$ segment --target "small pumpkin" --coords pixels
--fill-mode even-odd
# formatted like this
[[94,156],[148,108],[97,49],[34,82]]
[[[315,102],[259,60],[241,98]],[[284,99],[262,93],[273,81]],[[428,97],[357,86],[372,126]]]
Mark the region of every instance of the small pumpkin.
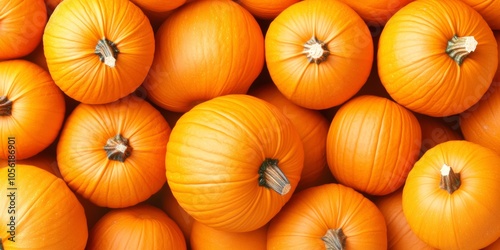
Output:
[[394,100],[410,110],[430,116],[444,117],[461,113],[479,101],[490,85],[498,64],[498,53],[496,41],[491,29],[478,12],[463,2],[458,0],[439,1],[429,0],[419,0],[407,4],[391,17],[382,31],[379,41],[379,47],[377,55],[379,75],[383,85]]
[[271,221],[268,228],[267,249],[271,250],[290,249],[360,249],[387,250],[387,229],[383,215],[374,203],[355,190],[340,184],[331,183],[309,188],[297,193]]
[[333,175],[338,182],[364,193],[375,195],[385,195],[393,192],[402,186],[408,173],[419,156],[421,144],[421,129],[417,119],[411,112],[395,102],[383,97],[368,95],[363,95],[350,100],[341,106],[333,118],[327,135],[326,154],[328,164]]
[[165,182],[165,151],[170,132],[170,126],[156,109],[144,99],[131,95],[114,102],[106,104],[79,104],[68,117],[62,130],[57,146],[57,159],[61,174],[70,187],[77,193],[99,206],[114,208],[131,206],[146,200],[153,194],[159,191]]
[[257,18],[267,20],[271,20],[277,17],[280,13],[291,5],[299,1],[300,0],[276,0],[272,1],[258,0],[237,0],[236,2],[241,5]]
[[192,232],[190,240],[191,250],[232,250],[236,249],[243,250],[253,250],[266,249],[267,241],[267,224],[262,227],[252,231],[246,232],[231,232],[223,231],[212,228],[197,221],[194,221],[192,228]]
[[15,147],[15,156],[16,160],[22,160],[33,156],[39,153],[51,145],[56,139],[62,127],[65,114],[65,101],[62,93],[54,83],[48,72],[37,65],[28,61],[21,59],[15,59],[0,62],[0,128],[0,137],[4,138],[0,143],[0,159],[7,159],[9,156],[9,140],[6,138],[12,138],[11,147]]
[[240,94],[233,94],[214,98],[199,104],[182,115],[173,128],[167,145],[166,164],[167,181],[172,193],[182,208],[196,220],[218,230],[234,232],[248,232],[264,226],[274,216],[291,197],[299,182],[304,161],[304,152],[302,142],[298,133],[293,125],[279,109],[265,101],[252,96]]
[[102,217],[94,226],[90,231],[86,250],[137,249],[162,249],[167,250],[171,249],[182,250],[186,250],[186,243],[183,235],[177,224],[160,209],[150,205],[142,204],[129,207],[111,210]]
[[130,94],[140,86],[144,80],[152,63],[155,49],[153,30],[149,21],[140,8],[128,0],[64,0],[58,4],[48,21],[43,36],[43,48],[49,71],[55,82],[66,95],[80,102],[92,104],[101,104],[113,102]]
[[[87,223],[84,210],[76,197],[63,180],[37,166],[18,164],[14,166],[0,166],[0,173],[7,180],[0,182],[0,194],[2,201],[0,208],[0,245],[5,249],[45,249],[64,250],[71,249],[84,250],[88,238]],[[13,177],[7,182],[8,176]]]
[[238,4],[232,1],[222,0],[213,0],[209,1],[193,1],[185,4],[169,15],[156,32],[156,49],[153,63],[143,86],[147,89],[149,100],[162,108],[176,112],[185,112],[197,104],[218,96],[228,94],[244,94],[262,70],[264,63],[264,38],[259,25],[255,19],[248,11]]
[[500,155],[490,149],[465,140],[454,140],[441,143],[430,149],[417,161],[408,176],[403,189],[402,200],[403,212],[412,231],[423,241],[433,247],[440,249],[480,249],[492,243],[500,237],[500,216],[497,211],[500,204],[500,184],[498,180],[500,176]]
[[310,1],[300,1],[290,6],[280,13],[270,24],[265,37],[265,57],[268,70],[273,82],[284,96],[299,106],[311,109],[327,109],[342,104],[354,95],[363,85],[369,76],[373,60],[373,41],[368,27],[358,14],[349,6],[339,1],[321,0],[314,0]]

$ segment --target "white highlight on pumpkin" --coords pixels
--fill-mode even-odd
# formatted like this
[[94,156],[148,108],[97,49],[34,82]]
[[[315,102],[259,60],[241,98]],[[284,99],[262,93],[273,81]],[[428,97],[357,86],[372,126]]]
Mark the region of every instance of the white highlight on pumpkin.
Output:
[[115,67],[116,63],[116,59],[112,56],[106,56],[104,59],[104,64],[112,68]]
[[117,146],[116,144],[116,150],[117,150],[122,153],[123,153],[127,150],[127,146],[122,144],[118,144]]
[[449,175],[451,171],[451,167],[446,164],[443,164],[443,165],[440,171],[442,176],[449,176]]
[[469,53],[475,51],[476,47],[477,47],[478,43],[473,36],[463,36],[465,37],[461,37],[465,40],[464,42],[465,50]]
[[308,54],[308,56],[314,59],[317,59],[322,57],[324,53],[324,49],[322,48],[322,44],[316,43],[312,44],[308,44],[304,46],[309,50],[307,50]]

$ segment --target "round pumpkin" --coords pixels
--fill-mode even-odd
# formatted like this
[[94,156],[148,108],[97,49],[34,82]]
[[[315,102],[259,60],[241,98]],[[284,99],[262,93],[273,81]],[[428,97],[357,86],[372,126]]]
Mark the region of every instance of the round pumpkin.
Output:
[[59,3],[47,22],[43,37],[43,48],[50,74],[62,91],[70,97],[80,102],[92,104],[102,104],[115,101],[133,92],[142,84],[152,64],[155,47],[153,30],[149,21],[139,7],[127,0],[65,0]]
[[164,212],[178,225],[182,232],[186,241],[188,248],[190,247],[190,240],[193,224],[195,221],[192,216],[189,215],[179,204],[173,195],[170,189],[166,183],[160,192],[161,196],[161,207]]
[[162,24],[156,33],[156,49],[153,63],[148,76],[144,83],[150,101],[165,109],[177,112],[185,112],[197,104],[215,97],[228,94],[244,94],[262,70],[264,63],[264,40],[262,30],[253,16],[245,9],[233,1],[221,0],[213,0],[209,1],[193,1],[185,4],[173,12]]
[[131,95],[114,102],[106,104],[81,104],[74,109],[67,119],[61,133],[57,146],[57,159],[61,174],[70,187],[76,192],[97,205],[112,208],[132,206],[147,199],[153,194],[159,191],[165,182],[165,151],[170,132],[169,125],[157,110],[145,100],[135,96]]
[[12,138],[12,143],[15,148],[15,156],[16,160],[22,160],[33,156],[39,153],[55,141],[62,127],[65,114],[65,103],[63,94],[54,83],[48,72],[47,72],[37,65],[28,61],[20,59],[1,61],[0,63],[0,137],[4,139],[0,143],[0,159],[6,159],[9,157],[8,146],[9,140],[6,138]]
[[182,115],[173,128],[167,145],[166,164],[166,174],[169,187],[181,207],[196,220],[218,230],[234,232],[248,232],[264,226],[282,207],[291,197],[299,182],[304,161],[304,152],[302,142],[298,133],[293,125],[279,109],[265,101],[252,96],[240,94],[234,94],[217,97],[199,104]]
[[88,238],[87,223],[84,210],[76,197],[63,180],[36,166],[11,163],[7,166],[0,167],[0,172],[5,181],[0,181],[0,195],[2,199],[2,206],[0,206],[0,238],[2,249],[45,249],[64,250],[71,249],[84,250]]
[[355,98],[342,105],[333,118],[327,135],[326,154],[328,164],[333,175],[338,182],[364,193],[375,195],[385,195],[393,192],[402,186],[408,173],[419,156],[421,144],[421,129],[415,115],[400,105],[386,98],[368,95],[364,95]]
[[484,248],[481,250],[496,250],[500,249],[500,238],[496,240],[496,241]]
[[181,250],[186,249],[186,243],[183,235],[180,229],[174,221],[170,218],[159,208],[145,204],[140,204],[130,207],[111,210],[102,217],[94,226],[90,231],[86,250],[93,250],[134,249]]
[[490,149],[465,140],[455,140],[442,143],[430,149],[417,161],[408,175],[402,194],[402,204],[404,214],[412,231],[423,241],[429,245],[439,249],[480,249],[492,243],[500,237],[500,215],[497,211],[500,204],[500,167],[500,155]]
[[470,6],[480,14],[485,20],[488,24],[492,30],[500,30],[500,19],[498,15],[500,11],[500,2],[495,0],[461,0]]
[[236,2],[242,6],[255,16],[260,19],[271,20],[278,16],[280,13],[291,5],[299,1],[300,0],[276,0],[272,1],[260,0],[237,0]]
[[271,220],[268,230],[267,249],[271,250],[290,249],[360,249],[387,250],[387,229],[383,215],[374,203],[355,190],[340,184],[331,183],[309,188],[294,195],[275,218]]
[[181,6],[186,3],[186,0],[171,0],[167,1],[155,0],[131,0],[132,2],[141,8],[146,10],[149,11],[158,13],[170,11],[175,9]]
[[429,149],[436,145],[446,141],[464,139],[460,132],[459,128],[455,129],[447,123],[445,119],[441,118],[435,117],[419,114],[415,114],[421,128],[422,134],[422,140],[421,151],[420,156],[424,153]]
[[378,26],[383,27],[386,23],[396,12],[407,4],[415,0],[396,0],[398,1],[390,0],[356,0],[358,1],[350,0],[340,0],[352,8],[359,14],[368,25],[373,26]]
[[363,85],[369,76],[373,60],[373,41],[368,27],[358,14],[347,5],[339,1],[321,0],[299,1],[285,9],[271,22],[265,36],[265,55],[267,68],[274,83],[283,95],[299,106],[314,109],[325,109],[342,104],[354,95]]
[[392,98],[400,104],[413,111],[431,116],[448,116],[461,113],[479,101],[490,85],[498,63],[498,53],[496,41],[492,31],[480,14],[463,2],[458,0],[440,1],[426,0],[412,2],[403,7],[389,19],[380,36],[377,56],[379,76],[384,86]]

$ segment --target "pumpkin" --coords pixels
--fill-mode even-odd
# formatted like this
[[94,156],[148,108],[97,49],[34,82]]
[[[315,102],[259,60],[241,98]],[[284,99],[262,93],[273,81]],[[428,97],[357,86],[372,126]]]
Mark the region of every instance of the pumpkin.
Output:
[[470,6],[479,13],[483,17],[490,27],[491,29],[496,30],[500,30],[500,19],[498,18],[498,14],[500,11],[500,3],[499,1],[491,0],[461,0]]
[[299,106],[311,109],[325,109],[342,104],[354,95],[363,85],[369,76],[373,60],[373,41],[368,27],[358,14],[347,5],[339,1],[319,0],[301,1],[283,10],[270,24],[265,37],[265,55],[267,68],[274,83],[283,95]]
[[355,190],[340,184],[331,183],[309,188],[295,194],[279,213],[271,221],[268,228],[267,249],[271,250],[286,249],[382,249],[387,250],[387,230],[383,215],[374,203]]
[[304,151],[300,136],[293,125],[279,109],[265,101],[252,96],[241,94],[233,94],[217,97],[199,104],[181,116],[172,130],[170,138],[167,144],[166,169],[167,182],[173,195],[183,209],[196,220],[218,230],[234,232],[248,232],[264,226],[282,207],[291,197],[299,182],[304,161]]
[[372,26],[376,26],[383,27],[386,23],[396,12],[407,4],[414,0],[399,0],[395,1],[391,0],[363,0],[359,1],[345,0],[340,0],[348,5],[358,13],[368,25]]
[[327,135],[326,150],[327,162],[334,177],[340,183],[353,188],[361,192],[373,195],[385,195],[393,192],[402,186],[408,173],[419,155],[421,144],[421,129],[415,115],[400,105],[386,98],[369,95],[363,95],[350,100],[339,108],[332,121]]
[[[62,93],[54,83],[48,72],[37,65],[28,61],[20,59],[14,59],[0,62],[0,128],[0,137],[4,138],[0,143],[0,159],[6,159],[10,156],[9,151],[15,146],[15,156],[16,160],[26,159],[39,153],[55,141],[59,133],[63,123],[65,112],[65,101]],[[12,138],[11,146],[9,142],[8,138]]]
[[262,227],[252,231],[246,232],[231,232],[223,231],[212,228],[197,221],[194,221],[192,228],[192,232],[190,240],[191,248],[193,250],[231,250],[235,249],[244,250],[251,250],[266,249],[267,239],[267,224]]
[[186,3],[186,0],[172,0],[168,1],[152,0],[131,0],[131,1],[142,9],[146,9],[145,10],[159,13],[173,10],[181,6]]
[[299,133],[304,147],[304,165],[297,191],[313,186],[317,185],[325,180],[331,174],[326,161],[326,139],[329,127],[329,123],[323,115],[317,110],[313,110],[304,108],[295,104],[281,94],[273,83],[269,83],[250,90],[249,94],[259,98],[268,102],[279,108],[283,113],[293,124]]
[[117,101],[106,104],[79,104],[68,117],[62,130],[57,146],[57,159],[61,174],[70,187],[77,193],[99,206],[113,208],[132,206],[147,199],[153,194],[159,191],[165,182],[165,151],[170,132],[170,127],[160,113],[146,101],[134,95],[130,95]]
[[262,69],[264,62],[264,37],[259,25],[253,16],[245,9],[233,1],[221,0],[211,0],[209,1],[193,1],[185,4],[169,15],[156,32],[156,49],[153,63],[143,86],[148,90],[148,99],[162,108],[176,112],[185,112],[197,104],[215,97],[228,94],[245,94]]
[[441,117],[461,113],[479,101],[490,85],[498,63],[498,54],[497,45],[491,29],[481,16],[473,9],[461,1],[455,0],[440,1],[428,0],[411,2],[402,8],[389,19],[380,36],[379,47],[377,55],[379,75],[383,85],[394,100],[410,110],[427,115]]
[[439,249],[479,249],[487,246],[500,237],[500,216],[496,210],[500,205],[500,183],[498,179],[500,175],[500,156],[492,150],[469,141],[461,140],[454,140],[441,143],[430,149],[417,161],[408,175],[403,191],[402,198],[403,212],[412,231],[423,241],[429,245]]
[[63,180],[36,166],[11,163],[7,166],[1,166],[0,171],[5,180],[0,183],[0,193],[2,200],[0,219],[0,248],[3,244],[3,249],[52,249],[56,250],[79,249],[84,250],[88,236],[86,217],[82,206]]
[[236,2],[242,6],[255,16],[260,19],[271,20],[277,17],[280,13],[291,5],[299,1],[300,0],[277,0],[273,1],[257,0],[237,0]]
[[435,250],[435,248],[431,247],[417,237],[408,224],[402,208],[402,189],[398,189],[398,190],[387,195],[376,198],[374,202],[384,216],[387,226],[387,232],[388,250],[406,250],[410,249],[429,250]]
[[496,241],[484,248],[481,250],[495,250],[500,249],[500,238],[496,240]]
[[101,250],[112,249],[175,249],[181,250],[186,249],[186,243],[181,231],[175,222],[171,219],[159,208],[145,204],[139,204],[126,208],[114,209],[105,214],[94,226],[90,231],[89,236],[88,244],[86,249],[90,250],[97,249]]
[[422,134],[421,155],[434,146],[443,142],[453,140],[458,140],[463,139],[459,129],[454,129],[447,123],[445,119],[441,118],[435,117],[419,114],[415,114],[421,128]]
[[164,212],[178,225],[182,232],[186,241],[188,247],[190,247],[190,238],[193,225],[195,221],[192,216],[189,215],[179,204],[173,195],[170,189],[166,183],[160,192],[161,196],[161,207]]
[[138,88],[144,80],[152,63],[155,47],[153,30],[149,21],[140,8],[127,0],[65,0],[58,4],[47,23],[43,37],[43,47],[49,71],[55,82],[66,95],[80,102],[92,104],[101,104],[113,102],[128,95]]

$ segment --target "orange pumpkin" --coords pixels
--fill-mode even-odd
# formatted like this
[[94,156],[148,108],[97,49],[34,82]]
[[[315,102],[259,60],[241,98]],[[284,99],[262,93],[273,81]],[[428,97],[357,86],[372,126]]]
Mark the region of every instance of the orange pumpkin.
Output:
[[422,134],[421,155],[434,146],[443,142],[453,140],[458,140],[463,139],[463,137],[460,132],[460,131],[452,129],[446,122],[443,118],[432,117],[420,114],[415,114],[421,128]]
[[304,160],[304,152],[302,142],[298,133],[293,125],[279,109],[265,101],[249,95],[234,94],[217,97],[197,105],[180,117],[173,129],[167,145],[166,164],[166,174],[169,187],[181,207],[196,220],[218,230],[234,232],[248,232],[264,226],[282,207],[291,197],[299,182]]
[[500,249],[500,238],[496,240],[496,241],[484,248],[481,250],[496,250]]
[[493,30],[500,30],[500,19],[498,15],[500,11],[500,2],[495,0],[461,0],[470,6],[479,13]]
[[407,4],[414,0],[356,0],[358,1],[350,0],[340,0],[347,4],[352,8],[362,17],[365,22],[371,26],[384,26],[386,23],[396,12]]
[[73,190],[87,199],[99,206],[114,208],[131,206],[148,199],[151,195],[159,191],[165,182],[165,151],[171,128],[158,111],[147,102],[135,96],[131,95],[112,103],[95,105],[87,104],[81,104],[74,109],[67,119],[60,136],[57,146],[57,159],[60,171],[64,179]]
[[262,227],[252,231],[246,232],[230,232],[218,230],[205,225],[195,220],[192,227],[192,232],[190,240],[191,248],[193,250],[232,250],[236,249],[243,250],[253,250],[266,249],[267,241],[267,224]]
[[242,94],[247,92],[250,86],[262,70],[264,62],[264,53],[263,34],[255,18],[245,9],[233,1],[221,0],[211,0],[209,1],[194,1],[185,4],[176,10],[165,20],[156,33],[156,50],[153,64],[144,85],[148,92],[148,97],[152,102],[165,109],[177,112],[185,112],[197,104],[215,97],[227,94]]
[[278,16],[281,12],[293,4],[300,0],[276,0],[272,1],[260,0],[237,0],[236,2],[241,5],[251,13],[258,18],[266,20],[271,20]]
[[47,23],[43,37],[43,47],[49,70],[56,84],[70,97],[80,102],[92,104],[102,104],[115,101],[131,93],[141,85],[147,74],[152,63],[155,47],[153,30],[148,19],[144,14],[141,9],[128,0],[65,0],[58,4]]
[[26,159],[39,153],[53,143],[59,133],[63,123],[65,112],[65,101],[62,93],[56,86],[48,73],[40,67],[35,64],[25,60],[17,59],[0,62],[0,128],[0,137],[5,139],[0,142],[0,159],[7,159],[9,156],[9,140],[6,138],[12,138],[11,147],[15,147],[15,156],[16,160]]
[[295,194],[278,215],[271,220],[268,230],[267,249],[273,250],[284,249],[358,249],[387,250],[387,230],[385,221],[382,214],[375,204],[353,189],[339,184],[325,184],[320,186],[312,187]]
[[461,1],[455,0],[441,1],[423,0],[410,2],[389,19],[380,36],[377,58],[379,75],[383,85],[394,100],[400,104],[413,111],[431,116],[447,116],[461,113],[479,101],[490,85],[498,63],[498,54],[497,45],[491,29],[481,16],[473,9]]
[[102,250],[113,249],[170,249],[181,250],[186,249],[186,243],[181,231],[175,222],[171,219],[159,208],[145,204],[139,204],[134,206],[112,210],[103,216],[94,226],[90,232],[86,250],[92,250],[97,249]]
[[421,130],[418,121],[412,113],[396,103],[383,97],[365,95],[354,98],[342,105],[332,120],[327,137],[327,162],[335,178],[338,182],[362,192],[373,195],[385,195],[395,191],[402,186],[408,173],[419,155],[421,144]]
[[0,196],[2,200],[2,206],[0,206],[0,245],[5,249],[42,249],[65,250],[69,249],[84,250],[88,236],[86,217],[82,206],[63,180],[36,166],[17,164],[13,163],[6,167],[0,167],[0,174],[6,179],[0,182]]
[[181,6],[186,3],[186,0],[171,0],[167,1],[157,0],[131,0],[132,2],[141,8],[147,10],[147,11],[158,12],[164,12],[173,10]]
[[170,189],[166,183],[160,192],[161,196],[161,207],[166,214],[173,220],[174,220],[181,230],[182,231],[188,247],[190,247],[190,240],[192,228],[195,221],[192,216],[189,215],[179,204],[173,195]]
[[314,0],[310,1],[301,1],[292,5],[279,14],[270,24],[265,36],[265,52],[267,67],[273,81],[283,95],[299,106],[314,109],[327,109],[341,104],[349,99],[363,86],[369,76],[373,60],[373,41],[368,27],[355,11],[347,5],[339,1],[321,0]]
[[500,237],[500,215],[497,210],[500,205],[500,167],[500,156],[492,150],[474,143],[463,140],[455,140],[442,143],[430,149],[417,161],[408,176],[403,191],[402,198],[403,212],[412,231],[423,241],[429,245],[439,249],[480,249],[492,243]]

